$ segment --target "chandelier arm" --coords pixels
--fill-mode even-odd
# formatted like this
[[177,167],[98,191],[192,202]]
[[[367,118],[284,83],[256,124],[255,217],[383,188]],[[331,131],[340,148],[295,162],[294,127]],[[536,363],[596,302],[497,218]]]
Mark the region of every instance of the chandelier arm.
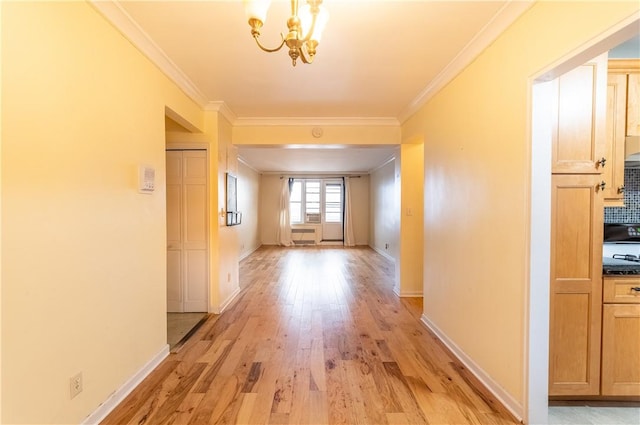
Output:
[[300,57],[303,63],[308,64],[314,63],[313,62],[313,60],[314,56],[309,56],[305,51],[301,49],[300,52],[301,52]]
[[318,12],[312,14],[312,20],[311,25],[305,37],[301,40],[302,42],[306,42],[310,40],[313,33],[315,29]]
[[269,53],[279,51],[284,45],[286,41],[285,36],[281,33],[282,42],[281,43],[277,48],[270,49],[263,46],[258,39],[259,35],[254,35],[254,39],[256,42],[259,48],[264,51]]

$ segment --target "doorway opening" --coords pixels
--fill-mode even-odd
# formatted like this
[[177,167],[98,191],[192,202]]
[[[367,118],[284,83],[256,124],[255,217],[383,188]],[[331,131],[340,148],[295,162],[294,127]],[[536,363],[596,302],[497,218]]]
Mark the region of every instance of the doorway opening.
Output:
[[532,86],[531,141],[532,145],[531,152],[530,251],[529,283],[526,310],[527,311],[526,348],[527,375],[525,393],[525,423],[543,424],[555,421],[558,418],[549,419],[549,356],[550,269],[551,217],[551,152],[552,124],[551,107],[553,100],[551,81],[598,55],[607,51],[638,34],[638,17],[622,22],[585,46],[582,52],[567,58],[534,80]]
[[207,146],[193,137],[199,134],[199,130],[169,108],[165,108],[165,157],[166,191],[166,268],[167,314],[166,312],[167,342],[171,352],[176,352],[189,337],[210,317],[209,312],[209,257],[209,160]]

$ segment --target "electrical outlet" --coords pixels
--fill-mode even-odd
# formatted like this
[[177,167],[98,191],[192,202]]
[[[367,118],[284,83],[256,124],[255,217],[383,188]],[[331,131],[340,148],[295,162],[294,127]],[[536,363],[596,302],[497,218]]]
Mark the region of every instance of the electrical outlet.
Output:
[[83,388],[83,381],[82,372],[79,373],[70,378],[70,398],[72,399],[82,392]]
[[228,273],[227,278],[227,282],[230,282],[231,280],[231,275],[232,274]]

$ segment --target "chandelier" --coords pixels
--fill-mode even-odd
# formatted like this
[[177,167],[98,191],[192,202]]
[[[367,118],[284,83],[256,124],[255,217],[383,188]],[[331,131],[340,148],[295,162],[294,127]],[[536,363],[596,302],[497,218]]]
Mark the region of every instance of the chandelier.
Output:
[[288,34],[281,33],[282,43],[274,48],[267,48],[261,44],[259,40],[261,27],[264,25],[271,0],[244,0],[247,15],[252,35],[260,49],[266,52],[277,52],[286,45],[289,49],[289,55],[295,67],[298,57],[306,64],[312,63],[323,30],[328,20],[328,14],[325,8],[321,5],[323,0],[309,0],[298,10],[298,0],[291,0],[291,15],[287,21]]

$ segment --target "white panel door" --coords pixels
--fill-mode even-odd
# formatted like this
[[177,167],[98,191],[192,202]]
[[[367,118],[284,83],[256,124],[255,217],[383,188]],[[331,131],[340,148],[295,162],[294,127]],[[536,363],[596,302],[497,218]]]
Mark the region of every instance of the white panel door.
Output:
[[167,151],[167,304],[168,312],[206,312],[208,295],[208,251],[207,164],[206,151]]
[[166,151],[167,209],[167,312],[183,312],[182,281],[182,239],[181,235],[182,231],[182,152],[178,151]]
[[343,241],[343,209],[344,211],[343,194],[344,190],[342,181],[323,181],[323,192],[324,206],[323,204],[322,240],[327,241]]

